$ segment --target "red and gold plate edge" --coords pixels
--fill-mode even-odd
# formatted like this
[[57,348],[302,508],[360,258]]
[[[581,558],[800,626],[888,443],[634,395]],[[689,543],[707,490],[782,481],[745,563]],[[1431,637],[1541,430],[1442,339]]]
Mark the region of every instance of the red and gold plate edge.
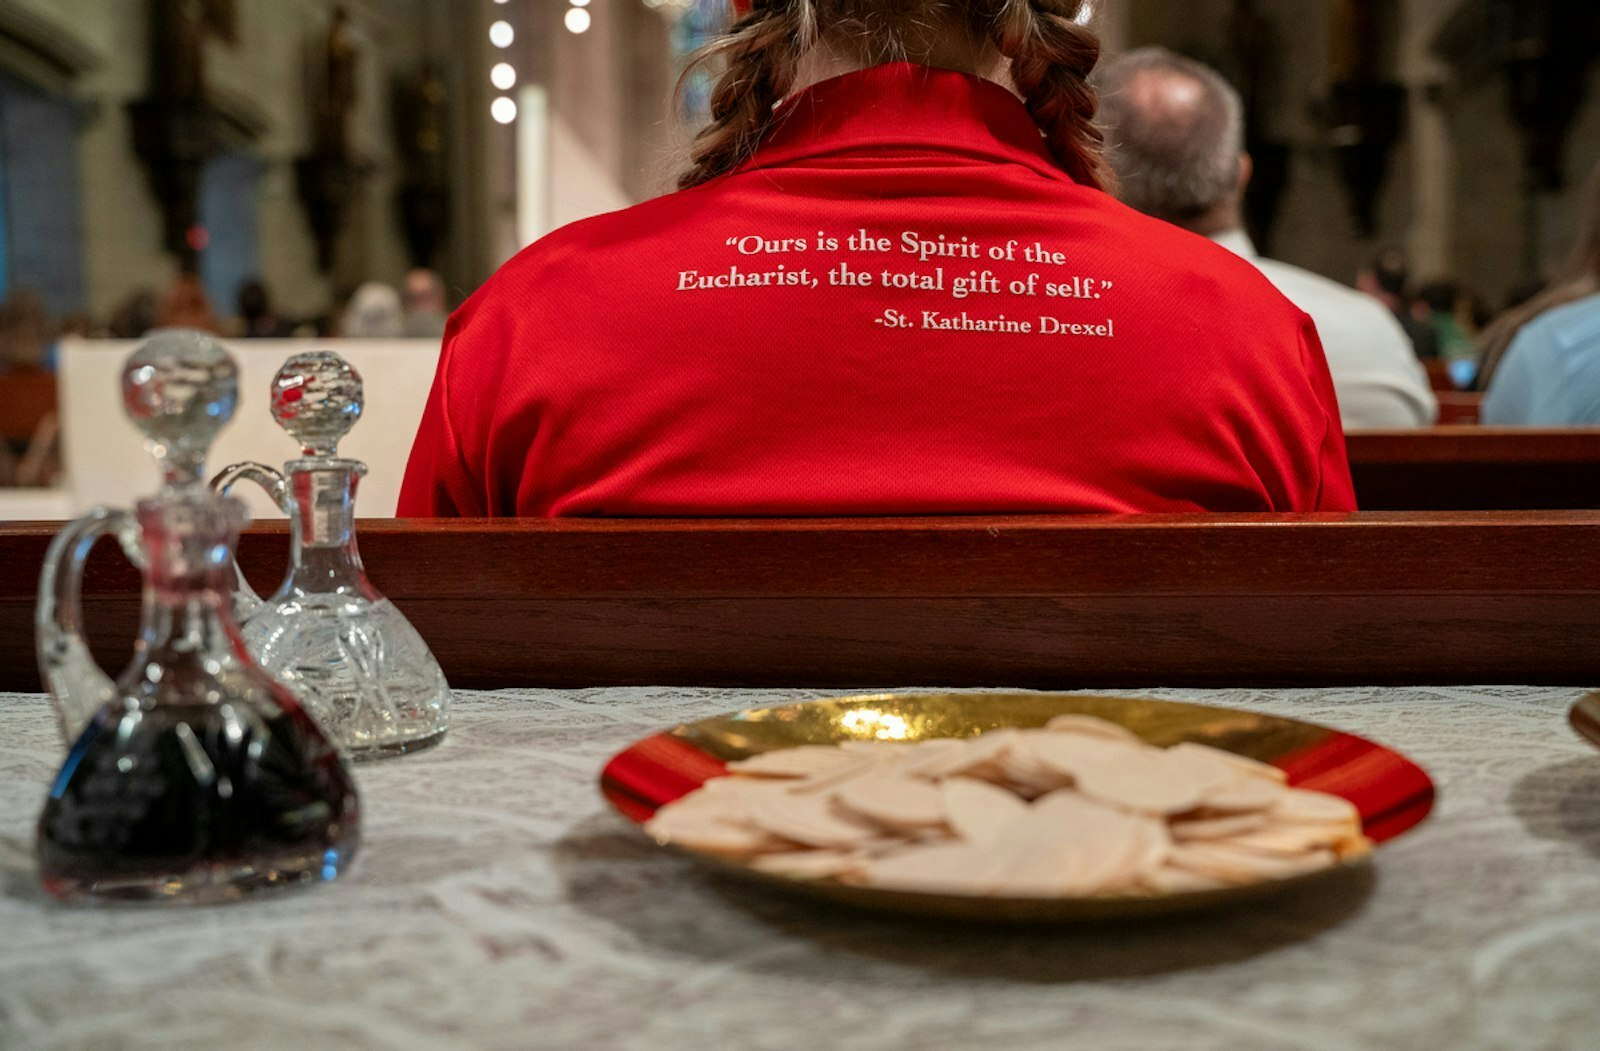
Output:
[[[1366,835],[1379,847],[1411,829],[1429,816],[1436,788],[1424,770],[1400,753],[1365,738],[1312,723],[1264,713],[1154,699],[1042,693],[909,693],[868,695],[747,710],[697,721],[642,739],[613,757],[603,769],[599,784],[606,799],[628,820],[641,825],[659,808],[724,773],[728,762],[777,748],[855,740],[918,740],[930,737],[963,737],[1006,726],[1040,726],[1057,714],[1092,714],[1127,727],[1152,744],[1167,746],[1184,740],[1204,743],[1279,766],[1292,786],[1330,793],[1350,801],[1360,813]],[[764,873],[724,857],[668,846],[717,869],[779,888],[879,911],[997,921],[1070,921],[1112,919],[1201,909],[1273,894],[1307,884],[1345,877],[1370,863],[1366,857],[1320,872],[1212,891],[1075,898],[986,897],[915,893]],[[1594,709],[1596,733],[1600,733],[1600,699]]]

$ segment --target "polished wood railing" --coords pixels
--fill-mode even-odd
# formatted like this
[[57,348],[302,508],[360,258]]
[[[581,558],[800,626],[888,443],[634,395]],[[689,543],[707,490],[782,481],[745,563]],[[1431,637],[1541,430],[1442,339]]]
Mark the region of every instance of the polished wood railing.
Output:
[[1355,432],[1347,435],[1347,446],[1359,504],[1363,510],[1499,510],[1600,508],[1600,428],[1550,430],[1521,428],[1439,427],[1423,430]]
[[[423,632],[455,685],[472,687],[655,684],[809,686],[1004,685],[1036,687],[1376,683],[1593,683],[1600,679],[1600,512],[1538,513],[736,520],[365,521],[361,546],[371,575]],[[0,689],[37,689],[31,618],[38,569],[53,526],[0,526]],[[137,575],[104,543],[90,560],[85,599],[95,648],[109,667],[126,659],[137,610]],[[271,525],[247,530],[240,553],[247,576],[266,592],[285,569],[287,536]]]
[[1477,424],[1481,417],[1483,397],[1481,393],[1457,391],[1435,392],[1439,410],[1437,423],[1444,426]]

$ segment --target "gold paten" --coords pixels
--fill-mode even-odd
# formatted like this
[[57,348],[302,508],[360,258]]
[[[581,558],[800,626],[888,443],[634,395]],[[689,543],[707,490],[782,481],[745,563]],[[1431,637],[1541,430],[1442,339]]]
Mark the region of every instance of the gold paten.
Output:
[[[1037,728],[1058,714],[1088,714],[1125,726],[1151,744],[1165,747],[1185,740],[1207,744],[1269,763],[1287,755],[1302,754],[1339,735],[1338,731],[1298,720],[1224,708],[1151,699],[1058,694],[930,693],[926,694],[879,694],[745,711],[677,727],[669,734],[720,760],[731,761],[774,749],[855,740],[915,741],[935,737],[968,737],[1002,727]],[[1213,908],[1350,876],[1370,863],[1367,856],[1307,875],[1203,892],[1059,898],[967,896],[919,893],[858,886],[831,879],[800,878],[760,872],[732,859],[662,844],[720,870],[776,888],[872,910],[946,918],[1006,922],[1070,922],[1108,920]]]
[[1600,748],[1600,693],[1590,693],[1576,701],[1569,711],[1569,720],[1574,730],[1587,741]]

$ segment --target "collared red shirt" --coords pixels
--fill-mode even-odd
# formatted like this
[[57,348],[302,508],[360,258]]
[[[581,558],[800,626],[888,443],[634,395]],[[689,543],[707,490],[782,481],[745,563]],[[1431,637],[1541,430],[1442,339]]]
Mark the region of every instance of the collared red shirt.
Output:
[[1336,400],[1313,324],[1249,264],[1206,240],[1136,213],[1056,168],[1028,111],[1000,86],[968,75],[899,62],[829,80],[787,99],[755,155],[730,176],[560,229],[515,257],[454,315],[400,498],[400,515],[781,515],[1348,510],[1354,503]]
[[1254,264],[1292,303],[1308,313],[1315,322],[1338,398],[1344,430],[1415,427],[1433,425],[1438,415],[1437,401],[1425,372],[1404,329],[1388,309],[1371,297],[1311,271],[1259,255],[1249,235],[1239,228],[1212,236],[1215,242]]

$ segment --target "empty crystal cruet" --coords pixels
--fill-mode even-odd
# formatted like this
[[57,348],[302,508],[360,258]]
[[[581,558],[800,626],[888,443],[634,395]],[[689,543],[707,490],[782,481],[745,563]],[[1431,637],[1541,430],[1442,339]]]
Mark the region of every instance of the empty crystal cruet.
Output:
[[277,373],[272,386],[273,417],[303,449],[301,458],[287,462],[282,473],[250,462],[226,468],[211,484],[222,493],[242,478],[260,483],[291,517],[291,564],[286,578],[271,597],[260,601],[240,576],[238,610],[247,642],[259,663],[292,687],[349,757],[359,760],[402,754],[439,742],[447,730],[451,694],[440,667],[418,632],[367,577],[357,548],[354,513],[357,484],[367,471],[363,462],[338,457],[337,444],[361,416],[364,390],[358,372],[336,353],[321,351],[293,355]]
[[[36,619],[39,662],[70,750],[39,819],[37,849],[41,880],[59,898],[187,903],[226,901],[268,888],[333,879],[346,868],[358,845],[358,799],[352,779],[334,744],[290,692],[251,658],[233,614],[232,553],[247,513],[237,500],[212,493],[203,483],[205,456],[216,433],[231,418],[237,399],[237,367],[221,344],[197,332],[159,332],[128,358],[122,377],[124,404],[161,468],[165,484],[133,513],[103,507],[68,525],[53,541],[42,573]],[[144,574],[142,622],[132,662],[115,683],[97,665],[82,634],[81,586],[87,557],[98,538],[112,534]]]

